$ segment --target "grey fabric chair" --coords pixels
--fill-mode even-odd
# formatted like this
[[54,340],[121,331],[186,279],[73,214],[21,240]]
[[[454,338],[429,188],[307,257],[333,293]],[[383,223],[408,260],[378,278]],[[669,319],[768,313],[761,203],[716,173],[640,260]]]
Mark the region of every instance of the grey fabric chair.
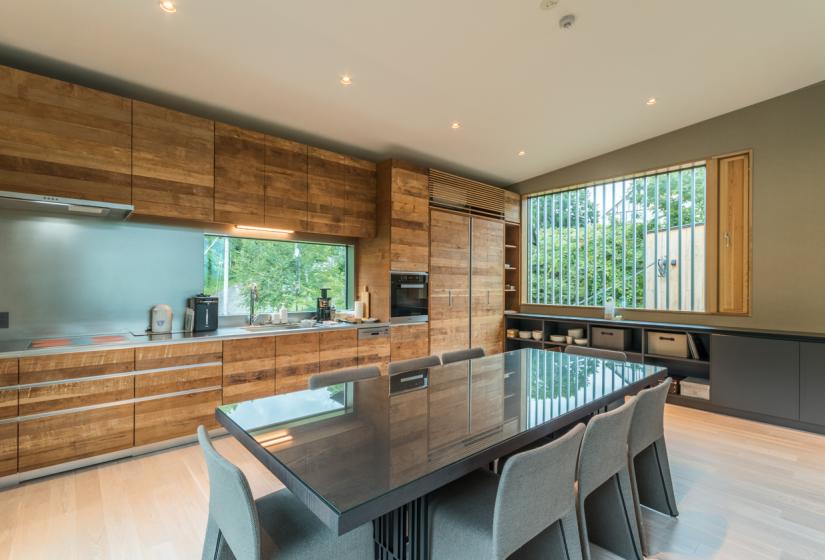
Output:
[[577,475],[578,484],[577,509],[583,555],[586,560],[591,559],[590,542],[610,551],[625,559],[643,559],[628,467],[628,436],[636,402],[634,398],[612,411],[597,415],[590,420],[584,435],[580,451]]
[[465,349],[442,353],[441,357],[441,361],[444,365],[456,362],[479,358],[484,357],[485,355],[484,349],[480,347]]
[[548,558],[581,559],[575,505],[575,476],[578,451],[585,428],[580,423],[562,437],[541,447],[517,454],[508,461],[500,477],[485,470],[479,470],[434,493],[430,498],[429,509],[431,559],[488,560]]
[[206,460],[209,477],[210,494],[208,523],[202,556],[202,560],[245,560],[327,558],[361,560],[372,558],[374,549],[371,524],[366,524],[340,537],[330,530],[286,489],[271,494],[257,500],[253,500],[248,481],[242,472],[215,450],[203,426],[198,426],[198,439]]
[[308,385],[309,389],[316,389],[338,384],[363,380],[366,379],[376,378],[380,376],[380,369],[375,366],[364,366],[337,370],[335,371],[313,375],[309,377]]
[[663,420],[665,403],[672,380],[668,378],[658,386],[641,391],[637,396],[629,437],[629,465],[636,515],[639,526],[638,530],[643,550],[647,554],[648,548],[644,532],[640,504],[662,513],[675,517],[679,515],[674,492],[664,434]]
[[624,352],[613,350],[589,347],[574,345],[568,345],[565,349],[565,353],[570,354],[594,357],[605,359],[620,361],[628,361],[627,354]]
[[388,367],[388,374],[391,375],[442,365],[438,356],[432,355],[430,356],[395,362],[391,362]]

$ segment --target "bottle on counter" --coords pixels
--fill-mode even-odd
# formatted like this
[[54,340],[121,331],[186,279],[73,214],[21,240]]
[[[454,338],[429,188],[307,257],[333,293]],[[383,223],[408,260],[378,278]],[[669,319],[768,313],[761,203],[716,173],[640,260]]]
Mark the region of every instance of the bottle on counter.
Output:
[[279,322],[283,324],[289,323],[288,322],[288,310],[286,306],[284,305],[283,304],[279,310]]

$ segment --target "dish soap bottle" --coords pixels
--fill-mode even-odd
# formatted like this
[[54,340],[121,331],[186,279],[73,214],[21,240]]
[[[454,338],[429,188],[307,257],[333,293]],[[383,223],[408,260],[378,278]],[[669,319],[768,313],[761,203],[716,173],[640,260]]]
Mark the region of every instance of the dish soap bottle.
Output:
[[281,308],[279,310],[279,319],[280,323],[284,324],[288,323],[288,310],[285,305],[282,304]]
[[613,320],[615,316],[615,303],[612,299],[608,299],[605,305],[604,311],[604,315],[605,319],[609,320]]

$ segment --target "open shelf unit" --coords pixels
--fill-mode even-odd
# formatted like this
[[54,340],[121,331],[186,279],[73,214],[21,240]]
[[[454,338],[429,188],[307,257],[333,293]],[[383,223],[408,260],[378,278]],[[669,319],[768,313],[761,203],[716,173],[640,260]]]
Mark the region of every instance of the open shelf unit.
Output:
[[520,224],[505,222],[504,261],[504,283],[505,309],[508,311],[518,311],[520,304],[520,278],[518,272],[520,265],[521,254],[520,249]]

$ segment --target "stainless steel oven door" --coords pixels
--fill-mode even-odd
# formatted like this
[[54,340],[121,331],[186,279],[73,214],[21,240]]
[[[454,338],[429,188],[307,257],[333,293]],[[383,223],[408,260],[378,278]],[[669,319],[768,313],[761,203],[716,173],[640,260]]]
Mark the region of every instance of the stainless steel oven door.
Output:
[[390,322],[396,324],[400,323],[423,322],[428,321],[428,274],[419,272],[391,272],[390,284],[391,292],[391,315]]

